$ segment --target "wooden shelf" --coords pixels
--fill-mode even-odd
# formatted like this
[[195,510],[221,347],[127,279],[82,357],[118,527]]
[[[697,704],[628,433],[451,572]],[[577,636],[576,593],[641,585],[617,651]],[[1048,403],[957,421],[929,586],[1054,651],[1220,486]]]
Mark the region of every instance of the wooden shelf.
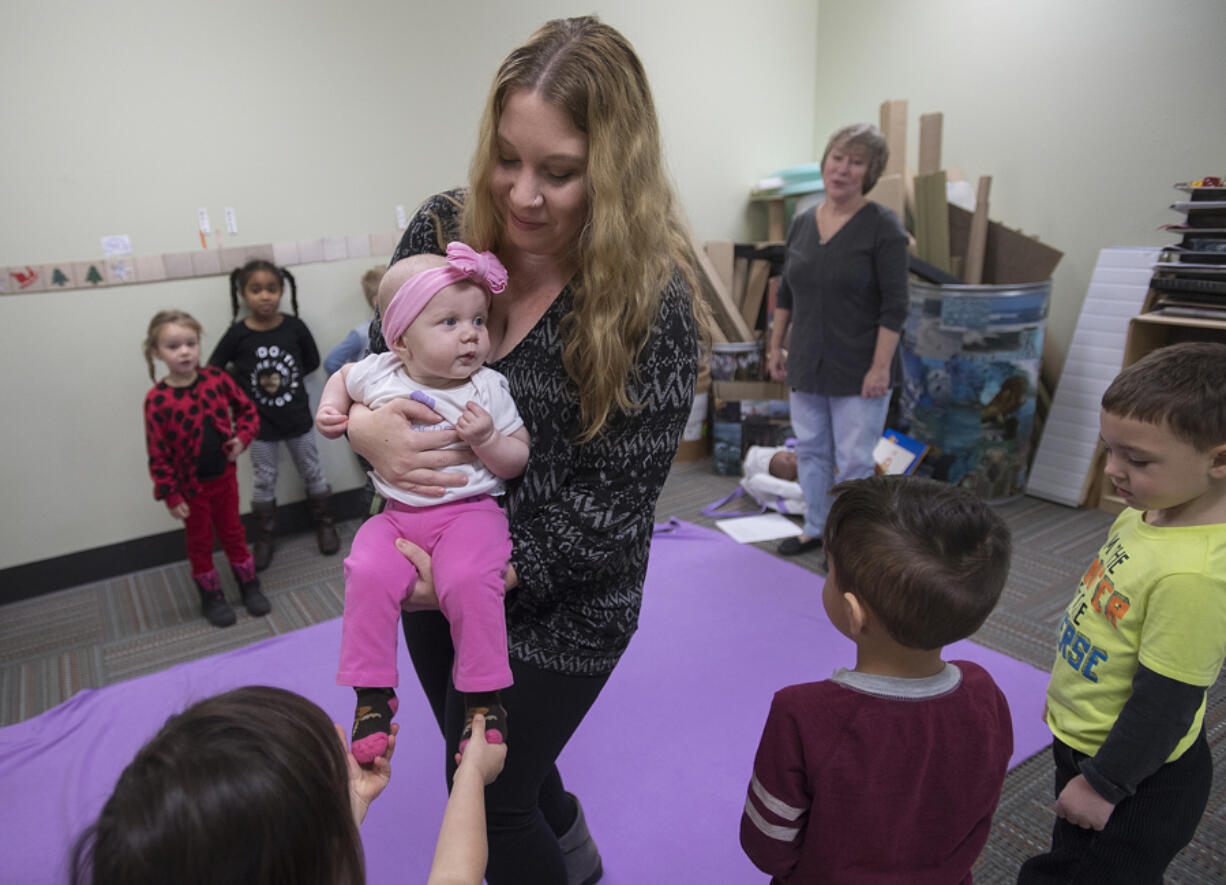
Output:
[[1132,320],[1138,322],[1185,327],[1190,327],[1220,330],[1226,330],[1226,317],[1220,320],[1204,317],[1193,317],[1150,313],[1139,315]]
[[[1152,312],[1158,305],[1160,292],[1151,286],[1139,314],[1133,317],[1129,322],[1121,368],[1126,368],[1154,350],[1177,343],[1192,341],[1205,341],[1226,343],[1226,312],[1221,319],[1204,317],[1170,315]],[[1117,514],[1127,507],[1123,499],[1110,493],[1112,487],[1102,474],[1105,456],[1100,442],[1095,454],[1087,481],[1086,505]],[[1191,224],[1174,232],[1187,236],[1209,227]],[[1194,191],[1207,198],[1209,194],[1207,190],[1190,188],[1189,184],[1176,184],[1176,188],[1190,193]],[[1179,265],[1159,266],[1158,273],[1178,273]],[[1226,188],[1214,188],[1214,200],[1226,195]],[[1221,271],[1226,273],[1226,264]]]
[[1130,320],[1121,369],[1132,364],[1151,351],[1168,345],[1186,341],[1205,341],[1226,342],[1226,321],[1189,317],[1168,316],[1159,314],[1141,313]]

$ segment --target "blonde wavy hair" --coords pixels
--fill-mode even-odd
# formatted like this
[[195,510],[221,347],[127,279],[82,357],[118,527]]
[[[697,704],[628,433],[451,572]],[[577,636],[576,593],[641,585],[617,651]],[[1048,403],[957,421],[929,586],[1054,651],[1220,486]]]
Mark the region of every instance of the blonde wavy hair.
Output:
[[202,326],[196,319],[186,312],[178,310],[164,310],[158,312],[151,320],[148,327],[146,336],[142,344],[142,351],[146,361],[149,375],[152,380],[156,381],[155,373],[154,356],[158,342],[158,337],[163,326],[170,324],[177,324],[194,330],[199,340],[202,336]]
[[478,143],[470,168],[470,186],[461,221],[462,239],[477,249],[499,251],[507,224],[493,197],[491,181],[498,158],[497,136],[500,117],[511,94],[524,89],[557,106],[588,139],[587,190],[589,213],[572,255],[579,270],[572,284],[574,304],[561,326],[564,368],[579,394],[582,443],[598,437],[613,413],[636,409],[628,390],[639,356],[658,314],[661,294],[678,270],[688,285],[692,308],[705,329],[705,305],[695,296],[698,291],[691,245],[678,219],[675,196],[663,164],[658,122],[645,72],[631,45],[619,32],[591,16],[549,21],[504,60],[496,75],[480,124]]

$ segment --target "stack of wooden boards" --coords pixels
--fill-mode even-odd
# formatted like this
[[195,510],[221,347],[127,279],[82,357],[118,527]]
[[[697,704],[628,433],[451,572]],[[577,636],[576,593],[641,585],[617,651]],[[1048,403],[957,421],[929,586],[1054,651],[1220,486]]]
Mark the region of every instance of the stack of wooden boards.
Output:
[[948,183],[965,180],[958,167],[942,165],[943,114],[938,112],[922,114],[919,119],[918,172],[907,165],[907,100],[886,100],[880,107],[880,127],[889,146],[889,161],[869,198],[894,210],[914,235],[913,255],[937,272],[929,274],[932,282],[977,285],[1039,282],[1049,279],[1062,253],[1016,230],[988,219],[991,176],[979,176],[975,189],[975,207],[973,213],[947,201]]
[[703,247],[696,247],[704,291],[713,311],[717,326],[712,332],[715,343],[757,341],[764,331],[768,294],[777,284],[777,276],[782,265],[783,247],[782,242],[765,242],[754,244],[739,244],[729,241],[708,241]]

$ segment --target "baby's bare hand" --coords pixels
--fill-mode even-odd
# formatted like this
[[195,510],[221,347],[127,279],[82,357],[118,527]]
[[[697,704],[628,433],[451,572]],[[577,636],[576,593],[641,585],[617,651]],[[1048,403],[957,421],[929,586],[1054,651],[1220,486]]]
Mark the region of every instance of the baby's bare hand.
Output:
[[327,438],[334,439],[342,435],[348,426],[348,415],[330,406],[321,406],[316,415],[316,426],[320,433]]
[[456,429],[461,439],[472,447],[482,446],[490,442],[495,437],[495,431],[491,415],[476,403],[470,401],[466,405],[465,409],[456,422]]

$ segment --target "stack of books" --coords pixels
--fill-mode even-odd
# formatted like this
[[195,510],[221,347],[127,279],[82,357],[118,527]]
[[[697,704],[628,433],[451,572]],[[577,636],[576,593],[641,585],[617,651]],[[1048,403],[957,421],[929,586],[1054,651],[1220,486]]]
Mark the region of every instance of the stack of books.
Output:
[[1155,295],[1151,312],[1173,317],[1186,317],[1226,321],[1226,179],[1207,177],[1200,180],[1175,185],[1188,198],[1172,203],[1170,208],[1186,216],[1183,222],[1163,225],[1160,229],[1182,236],[1179,243],[1164,250],[1159,262],[1154,265],[1155,274],[1151,283]]

